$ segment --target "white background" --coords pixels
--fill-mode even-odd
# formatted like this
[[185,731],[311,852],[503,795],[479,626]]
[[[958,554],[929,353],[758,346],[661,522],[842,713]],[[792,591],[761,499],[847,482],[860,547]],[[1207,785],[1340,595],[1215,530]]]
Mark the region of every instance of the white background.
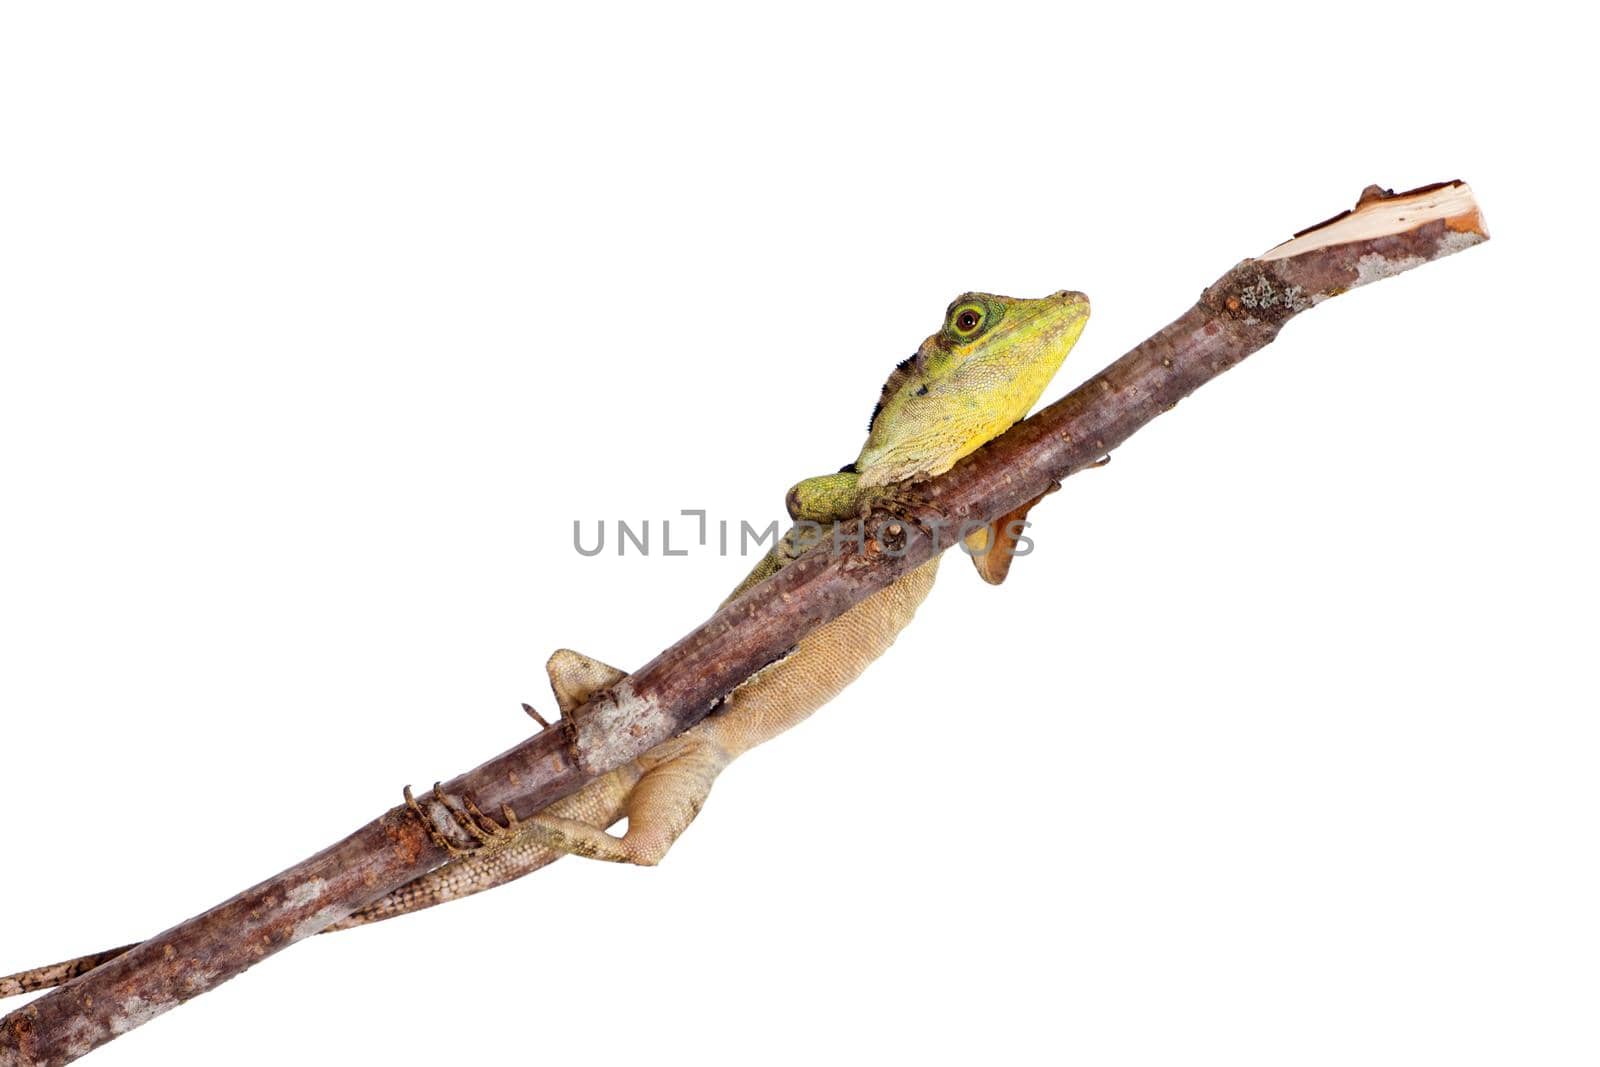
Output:
[[265,4],[8,6],[0,20],[0,715],[6,843],[0,858],[0,972],[117,943],[167,927],[336,839],[419,785],[466,769],[525,735],[519,700],[550,710],[541,664],[561,644],[636,666],[706,616],[748,560],[576,555],[572,520],[660,519],[688,507],[765,523],[791,482],[853,457],[880,382],[965,288],[1031,296],[1070,286],[1093,296],[1095,317],[1048,400],[1166,323],[1228,266],[1351,204],[1363,186],[1470,180],[1495,238],[1490,244],[1322,306],[1035,512],[1038,550],[992,590],[958,559],[895,650],[815,720],[732,767],[668,862],[653,871],[571,861],[471,902],[297,947],[96,1054],[103,1064],[349,1062],[1298,1064],[1595,1063],[1597,970],[1594,424],[1592,40],[1522,4],[1508,14],[1284,4],[1141,12],[1112,5],[723,8]]

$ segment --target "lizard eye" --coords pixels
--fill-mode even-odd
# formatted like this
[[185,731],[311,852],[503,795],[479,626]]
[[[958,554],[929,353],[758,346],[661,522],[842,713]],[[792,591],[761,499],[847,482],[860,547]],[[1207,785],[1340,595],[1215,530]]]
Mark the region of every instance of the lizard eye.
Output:
[[977,308],[967,307],[958,311],[954,317],[953,324],[956,332],[964,336],[969,336],[976,332],[983,320],[982,312]]

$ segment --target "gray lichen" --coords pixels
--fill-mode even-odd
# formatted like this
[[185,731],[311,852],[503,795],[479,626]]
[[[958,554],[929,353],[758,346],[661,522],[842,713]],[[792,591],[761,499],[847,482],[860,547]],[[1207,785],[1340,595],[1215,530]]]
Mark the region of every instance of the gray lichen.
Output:
[[1244,308],[1266,312],[1286,312],[1297,313],[1313,307],[1313,302],[1299,285],[1284,285],[1265,272],[1259,272],[1249,284],[1241,285],[1236,294],[1240,303]]
[[1411,255],[1388,257],[1376,252],[1371,252],[1361,256],[1357,262],[1357,277],[1352,287],[1356,287],[1394,276],[1438,258],[1455,253],[1482,242],[1485,238],[1479,232],[1446,230],[1438,239],[1438,252],[1430,256]]
[[111,1019],[110,1032],[115,1036],[120,1035],[140,1026],[175,1006],[175,1001],[148,1001],[136,994],[126,998],[118,1005],[119,1014]]

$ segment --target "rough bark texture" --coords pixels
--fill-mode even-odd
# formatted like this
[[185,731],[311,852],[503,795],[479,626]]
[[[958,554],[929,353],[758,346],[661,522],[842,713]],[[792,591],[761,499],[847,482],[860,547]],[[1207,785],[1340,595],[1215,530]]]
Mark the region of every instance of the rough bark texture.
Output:
[[[793,646],[800,637],[958,540],[963,528],[1006,514],[1099,459],[1184,396],[1272,341],[1287,320],[1327,298],[1460,250],[1487,238],[1469,190],[1460,183],[1446,183],[1396,196],[1375,188],[1368,189],[1352,215],[1384,209],[1382,225],[1394,230],[1329,244],[1317,234],[1347,233],[1352,212],[1307,231],[1261,258],[1242,261],[1204,291],[1194,307],[1071,393],[917,490],[924,502],[906,526],[875,519],[842,530],[840,551],[817,550],[723,607],[711,619],[565,721],[445,784],[449,795],[469,794],[487,812],[508,805],[524,817],[699,720],[730,689]],[[88,972],[0,1020],[0,1065],[64,1064],[227,979],[438,865],[446,858],[417,819],[400,805],[320,853]]]

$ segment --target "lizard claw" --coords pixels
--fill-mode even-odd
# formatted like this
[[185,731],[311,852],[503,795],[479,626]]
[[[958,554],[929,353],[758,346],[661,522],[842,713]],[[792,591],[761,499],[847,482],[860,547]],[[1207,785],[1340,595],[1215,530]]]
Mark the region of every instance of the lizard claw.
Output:
[[542,731],[550,728],[550,722],[543,717],[532,705],[526,702],[522,702],[521,706],[524,712],[538,723]]
[[463,795],[459,804],[443,792],[439,783],[434,783],[432,798],[450,817],[457,827],[477,843],[463,848],[442,831],[434,814],[416,800],[409,785],[404,787],[403,794],[406,806],[422,823],[434,843],[454,859],[482,850],[503,847],[519,835],[519,824],[514,811],[506,804],[502,809],[506,822],[504,826],[483,812],[470,797]]
[[423,808],[414,797],[410,785],[408,784],[402,788],[405,805],[416,818],[420,821],[433,843],[453,858],[464,855],[473,850],[461,848],[442,833],[432,814]]
[[[470,796],[463,795],[462,802],[469,818],[462,824],[479,843],[479,847],[500,847],[519,834],[519,821],[513,809],[508,805],[502,805],[502,814],[506,821],[503,825],[479,809]],[[452,814],[460,814],[453,810]]]
[[[860,509],[860,516],[869,534],[878,539],[893,541],[903,539],[905,526],[914,527],[931,538],[935,531],[929,523],[918,517],[918,513],[935,508],[934,501],[918,488],[904,483],[887,487],[863,500]],[[871,521],[875,514],[881,518],[876,524]]]

